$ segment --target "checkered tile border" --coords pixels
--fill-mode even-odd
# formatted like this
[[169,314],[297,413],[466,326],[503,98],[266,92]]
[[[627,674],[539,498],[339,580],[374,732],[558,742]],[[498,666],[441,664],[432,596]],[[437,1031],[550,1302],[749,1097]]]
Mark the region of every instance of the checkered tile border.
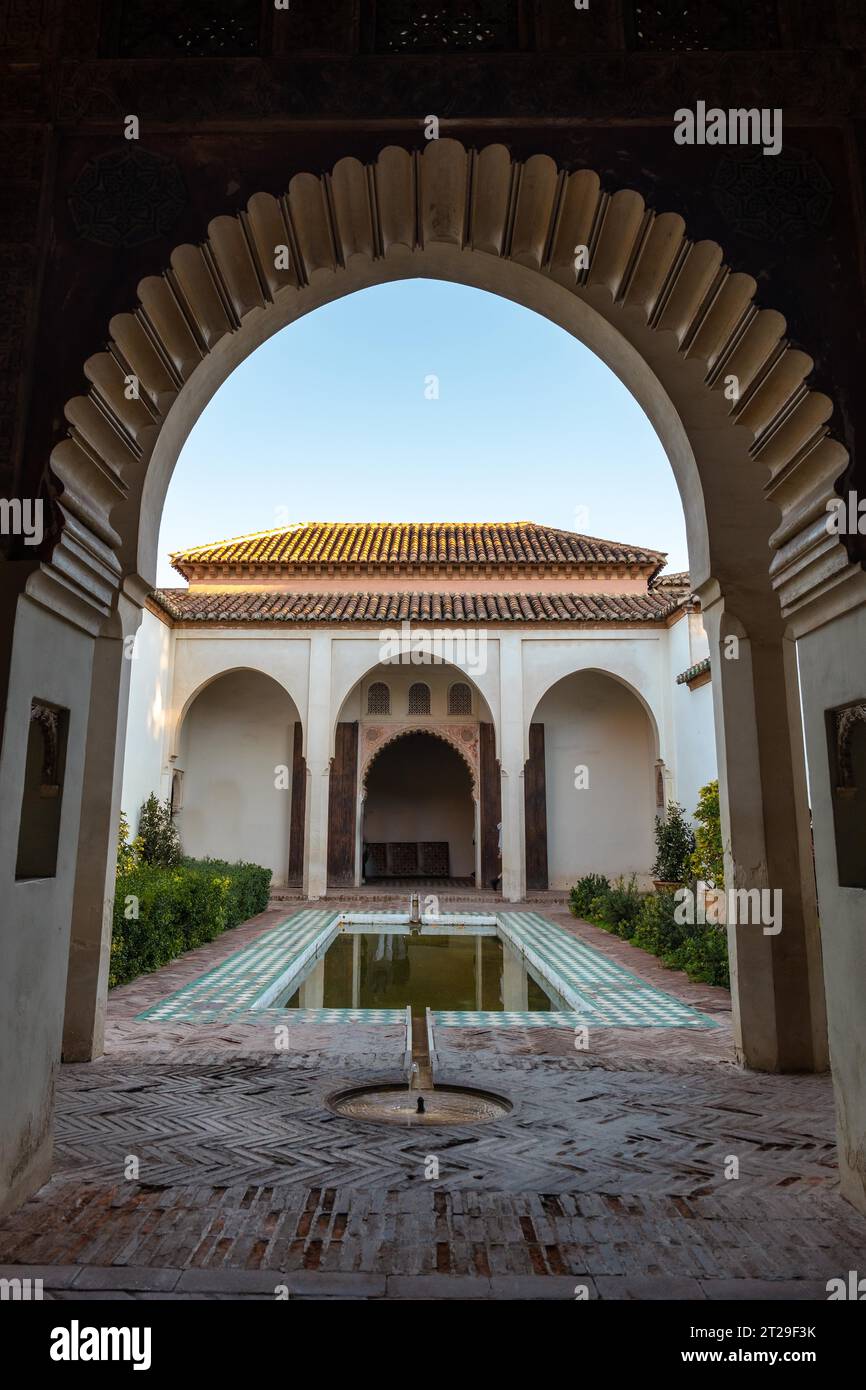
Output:
[[631,971],[536,913],[503,912],[497,914],[501,934],[515,946],[573,1009],[580,1022],[600,1026],[623,1027],[669,1027],[701,1029],[719,1027],[717,1021],[663,991],[652,986]]
[[332,910],[307,909],[292,916],[247,946],[233,953],[220,964],[138,1015],[141,1019],[204,1022],[223,1021],[249,1011],[255,1002],[261,1000],[265,1006],[276,996],[282,984],[325,950],[336,933],[339,915]]
[[[534,912],[501,912],[496,914],[499,933],[523,955],[536,971],[572,1007],[567,1011],[430,1011],[434,1027],[574,1027],[580,1024],[607,1027],[714,1028],[717,1022],[670,995],[647,984],[640,977]],[[310,1009],[287,1011],[269,1007],[304,970],[327,950],[339,928],[341,915],[330,910],[304,909],[199,977],[139,1014],[137,1018],[159,1021],[223,1024],[230,1021],[252,1024],[269,1022],[405,1024],[406,1009]]]
[[584,1021],[575,1013],[556,1011],[520,1011],[458,1010],[440,1011],[430,1010],[430,1018],[434,1027],[559,1027],[573,1029]]

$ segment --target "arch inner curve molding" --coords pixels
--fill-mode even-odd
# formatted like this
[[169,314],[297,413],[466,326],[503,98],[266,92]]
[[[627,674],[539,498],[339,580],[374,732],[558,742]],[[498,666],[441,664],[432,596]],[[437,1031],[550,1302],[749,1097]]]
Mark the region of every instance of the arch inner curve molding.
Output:
[[862,701],[839,711],[835,711],[833,715],[836,733],[836,750],[839,775],[839,784],[836,789],[838,793],[849,794],[855,790],[854,775],[851,744],[855,726],[860,723],[866,724],[866,701]]
[[[151,584],[162,503],[176,458],[197,416],[235,365],[285,324],[339,295],[391,279],[425,275],[471,283],[532,307],[576,334],[620,375],[650,415],[671,460],[686,511],[693,584],[743,585],[757,569],[769,590],[768,571],[786,613],[861,570],[826,526],[826,506],[847,463],[847,452],[827,431],[833,402],[805,385],[813,360],[786,341],[784,317],[755,303],[756,280],[725,265],[722,248],[711,240],[691,241],[678,213],[652,211],[634,189],[607,193],[591,169],[564,170],[543,153],[516,162],[503,144],[473,150],[443,138],[418,151],[386,146],[370,164],[344,157],[327,174],[297,173],[283,195],[255,193],[244,212],[211,220],[206,243],[176,247],[167,270],[140,281],[138,306],[111,319],[109,347],[86,361],[89,394],[72,398],[64,408],[70,432],[51,453],[63,529],[40,580],[107,613],[119,583],[135,598]],[[126,389],[130,376],[139,384],[137,398]]]
[[471,776],[473,800],[479,798],[479,771],[480,761],[478,728],[470,725],[424,724],[408,722],[383,726],[371,725],[363,727],[360,754],[360,778],[361,796],[365,799],[367,792],[367,780],[371,766],[383,749],[406,735],[415,734],[429,735],[447,743],[455,750],[467,767]]

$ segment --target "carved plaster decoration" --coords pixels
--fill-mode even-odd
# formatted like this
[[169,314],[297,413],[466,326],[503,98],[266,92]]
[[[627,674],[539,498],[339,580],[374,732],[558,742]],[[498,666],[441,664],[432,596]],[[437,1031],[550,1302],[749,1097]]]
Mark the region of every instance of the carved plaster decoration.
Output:
[[422,7],[407,0],[378,0],[376,8],[376,28],[377,48],[386,52],[486,51],[507,48],[514,44],[516,6],[510,6],[490,0],[463,0],[462,4],[451,0],[432,0]]
[[632,45],[638,49],[680,53],[699,51],[736,51],[744,47],[765,50],[779,44],[778,21],[773,0],[751,0],[748,5],[720,5],[713,0],[698,0],[688,4],[659,4],[650,0],[636,0],[631,7],[624,7]]
[[720,160],[713,183],[713,199],[729,226],[741,235],[767,241],[782,240],[787,244],[807,236],[815,236],[826,225],[832,202],[832,185],[822,167],[812,154],[791,147],[786,144],[776,157],[767,159],[762,152],[740,151],[724,155]]
[[135,247],[167,234],[177,219],[186,201],[184,184],[177,166],[165,156],[131,145],[94,157],[84,166],[73,184],[69,197],[70,212],[78,235],[84,240],[110,247]]
[[408,734],[420,733],[438,738],[449,744],[467,765],[472,779],[472,795],[476,800],[479,795],[479,773],[480,763],[478,726],[466,724],[456,725],[408,721],[381,725],[367,725],[362,728],[360,755],[360,782],[362,798],[366,796],[368,774],[374,760],[384,748],[396,740]]
[[851,753],[851,740],[855,724],[866,723],[866,700],[833,712],[836,742],[836,758],[839,781],[836,791],[842,795],[850,795],[858,789],[854,783]]
[[[662,383],[687,393],[692,421],[707,418],[717,439],[721,407],[769,479],[764,491],[781,512],[769,574],[786,616],[861,574],[840,537],[828,532],[826,506],[847,463],[847,451],[827,433],[833,402],[804,384],[814,365],[810,356],[788,344],[784,317],[755,303],[756,279],[728,267],[715,241],[690,241],[680,215],[651,210],[636,190],[603,191],[597,174],[586,168],[568,172],[542,153],[516,162],[504,145],[492,144],[477,152],[446,138],[428,142],[423,152],[388,146],[367,166],[352,156],[340,160],[329,174],[301,173],[292,178],[284,196],[256,193],[243,213],[211,220],[206,242],[176,247],[168,271],[141,280],[138,306],[111,319],[109,348],[84,364],[92,388],[65,406],[70,435],[51,452],[52,470],[62,483],[63,533],[43,571],[51,574],[54,604],[61,584],[70,596],[103,606],[108,586],[120,580],[111,551],[127,543],[113,522],[127,493],[137,494],[160,428],[182,387],[223,338],[237,331],[246,318],[299,293],[314,308],[317,291],[332,297],[331,277],[344,277],[350,264],[357,284],[364,284],[364,264],[466,253],[477,263],[479,256],[515,263],[515,299],[528,271],[555,283],[599,311],[616,327],[639,320],[677,347]],[[140,382],[140,399],[128,399],[123,384],[130,373]],[[576,246],[589,247],[588,264],[575,269]],[[725,389],[732,376],[739,383],[736,400]]]
[[56,798],[61,791],[59,768],[60,742],[59,736],[60,724],[59,711],[51,706],[34,701],[31,708],[31,721],[39,726],[42,734],[43,746],[43,754],[40,789],[40,795],[44,798]]

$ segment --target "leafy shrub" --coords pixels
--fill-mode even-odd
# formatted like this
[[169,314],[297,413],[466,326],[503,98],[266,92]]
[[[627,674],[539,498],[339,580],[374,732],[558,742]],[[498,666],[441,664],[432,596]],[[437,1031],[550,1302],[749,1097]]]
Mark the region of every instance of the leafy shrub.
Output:
[[675,922],[676,899],[674,892],[662,891],[647,896],[644,900],[632,940],[633,944],[662,957],[679,948],[685,939],[688,928]]
[[679,803],[672,801],[669,805],[664,819],[656,818],[655,823],[656,858],[652,871],[656,879],[680,883],[685,881],[690,871],[691,859],[695,849],[695,835]]
[[694,928],[683,944],[668,963],[687,972],[690,980],[730,988],[729,962],[726,929],[722,927],[708,924],[702,927]]
[[582,915],[588,920],[627,939],[632,935],[642,902],[642,896],[637,887],[635,874],[626,882],[620,875],[612,886],[604,875],[591,874],[584,877],[570,890],[570,909],[575,916]]
[[182,853],[179,834],[172,815],[170,799],[162,803],[152,793],[143,804],[140,810],[138,830],[135,846],[139,860],[144,863],[161,867],[172,867],[181,863]]
[[643,896],[638,890],[635,877],[633,874],[627,883],[620,876],[604,896],[604,908],[603,915],[606,922],[616,934],[629,940],[633,935],[642,905]]
[[608,900],[607,895],[609,889],[592,899],[587,910],[586,915],[587,919],[596,925],[609,927],[607,920],[607,904]]
[[267,908],[271,870],[248,863],[229,864],[222,861],[188,859],[172,867],[141,862],[117,876],[114,906],[109,984],[112,988],[156,969]]
[[582,877],[570,890],[569,903],[570,910],[574,916],[586,915],[590,910],[593,900],[602,896],[609,890],[610,886],[608,879],[604,875],[596,874],[590,874]]
[[[711,924],[677,922],[677,894],[670,891],[641,893],[633,874],[627,881],[620,877],[612,884],[601,874],[589,874],[575,883],[569,895],[569,906],[575,917],[582,917],[657,956],[672,970],[685,970],[690,980],[699,981],[703,984],[719,984],[730,991],[731,984],[728,963],[726,929]],[[683,809],[676,805],[677,815],[673,823],[684,824],[691,836],[691,829],[683,819]],[[687,876],[687,865],[677,863],[683,877]],[[677,832],[677,843],[683,845],[686,837]],[[666,867],[673,867],[673,860],[667,860]]]
[[705,881],[711,888],[724,889],[724,867],[718,780],[712,780],[699,791],[699,802],[694,814],[698,824],[695,836],[695,849],[691,859],[691,871],[696,878]]
[[130,828],[125,814],[121,811],[117,845],[116,870],[117,875],[130,872],[136,863],[136,852],[134,844],[130,842]]
[[671,892],[659,892],[647,896],[643,901],[631,943],[659,956],[667,967],[686,971],[691,981],[730,987],[726,932],[724,928],[708,924],[676,922],[677,897]]

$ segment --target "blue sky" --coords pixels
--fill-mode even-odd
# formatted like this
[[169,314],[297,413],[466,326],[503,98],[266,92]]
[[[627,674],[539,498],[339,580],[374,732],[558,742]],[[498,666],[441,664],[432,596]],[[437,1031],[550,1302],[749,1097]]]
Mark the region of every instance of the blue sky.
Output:
[[[206,408],[184,446],[167,496],[160,536],[159,584],[182,584],[166,559],[171,550],[300,521],[527,520],[668,551],[670,569],[688,568],[684,521],[673,475],[657,436],[638,405],[606,366],[571,336],[534,313],[483,291],[438,281],[410,280],[365,290],[318,310],[275,336],[236,369]],[[438,377],[438,399],[429,399],[431,376]]]

